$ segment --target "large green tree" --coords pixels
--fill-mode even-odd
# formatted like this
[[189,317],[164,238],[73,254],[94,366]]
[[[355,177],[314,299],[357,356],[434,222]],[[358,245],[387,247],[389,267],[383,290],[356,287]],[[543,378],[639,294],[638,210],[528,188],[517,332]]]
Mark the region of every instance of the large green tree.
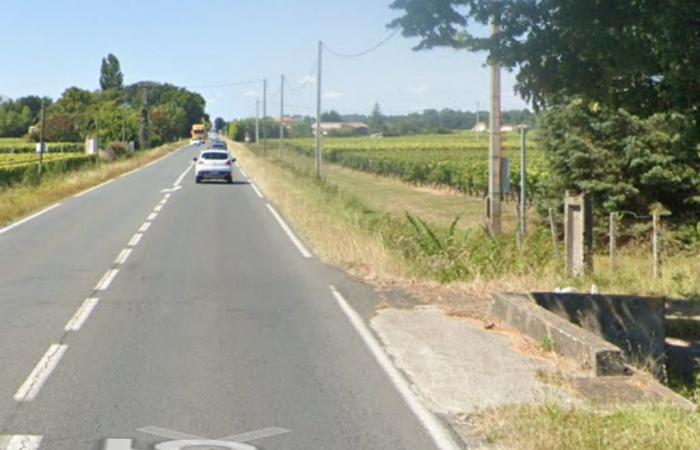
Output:
[[[442,46],[488,52],[488,59],[517,70],[517,90],[538,109],[557,102],[563,97],[582,96],[612,107],[622,107],[635,114],[650,115],[660,111],[689,112],[700,120],[700,77],[696,76],[700,68],[700,0],[395,0],[390,6],[403,13],[389,25],[401,28],[404,36],[420,37],[416,50]],[[493,16],[498,17],[500,32],[494,36],[475,35],[472,23],[488,24]]]
[[123,86],[123,76],[118,58],[110,53],[107,57],[102,59],[101,69],[100,84],[102,90],[117,89],[121,89]]

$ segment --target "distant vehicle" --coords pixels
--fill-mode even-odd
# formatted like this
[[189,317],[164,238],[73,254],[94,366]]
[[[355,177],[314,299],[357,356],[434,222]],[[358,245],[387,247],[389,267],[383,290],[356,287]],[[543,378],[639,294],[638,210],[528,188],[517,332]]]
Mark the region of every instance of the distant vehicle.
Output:
[[227,150],[227,146],[224,142],[218,141],[211,143],[210,148],[215,149],[220,149]]
[[202,151],[198,157],[194,158],[195,163],[195,179],[196,183],[200,183],[206,179],[219,179],[224,180],[229,184],[233,182],[233,177],[232,173],[234,158],[230,155],[228,151],[211,149]]
[[206,137],[206,130],[204,124],[193,124],[191,131],[191,144],[204,144]]

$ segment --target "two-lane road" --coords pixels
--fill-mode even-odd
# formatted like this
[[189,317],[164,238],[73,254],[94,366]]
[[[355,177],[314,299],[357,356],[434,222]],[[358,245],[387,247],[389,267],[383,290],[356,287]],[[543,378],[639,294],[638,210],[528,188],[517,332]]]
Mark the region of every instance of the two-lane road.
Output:
[[[0,235],[0,436],[0,449],[150,449],[160,442],[161,449],[186,448],[200,439],[201,448],[268,449],[417,449],[452,448],[451,436],[407,392],[381,355],[351,321],[329,286],[346,283],[342,275],[302,252],[267,203],[238,171],[236,184],[195,184],[192,172],[185,173],[199,150],[189,146],[160,161],[79,197],[66,199],[60,206]],[[163,442],[184,439],[180,444]]]

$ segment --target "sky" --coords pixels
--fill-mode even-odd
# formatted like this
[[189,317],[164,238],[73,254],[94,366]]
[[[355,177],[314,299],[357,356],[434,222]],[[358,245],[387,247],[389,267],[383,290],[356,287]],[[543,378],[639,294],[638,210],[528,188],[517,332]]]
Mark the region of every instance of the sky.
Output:
[[[389,8],[391,0],[109,0],[3,0],[0,22],[0,95],[14,98],[25,95],[47,95],[57,99],[67,87],[74,86],[92,90],[99,89],[100,60],[111,52],[119,58],[126,84],[144,80],[167,82],[201,93],[207,101],[207,110],[211,116],[231,119],[255,115],[255,99],[262,99],[262,78],[268,79],[268,115],[280,115],[280,78],[283,73],[289,81],[285,94],[286,114],[315,115],[315,72],[318,41],[336,52],[355,53],[370,48],[390,34],[386,24],[401,13]],[[341,58],[324,51],[322,70],[323,110],[334,109],[342,113],[369,113],[377,101],[385,114],[404,114],[429,108],[475,110],[478,101],[481,110],[488,110],[489,88],[489,69],[484,66],[485,54],[443,49],[416,52],[411,49],[419,42],[416,38],[405,38],[399,34],[372,53],[359,58]],[[513,92],[514,74],[503,70],[502,109],[524,108],[528,105]]]

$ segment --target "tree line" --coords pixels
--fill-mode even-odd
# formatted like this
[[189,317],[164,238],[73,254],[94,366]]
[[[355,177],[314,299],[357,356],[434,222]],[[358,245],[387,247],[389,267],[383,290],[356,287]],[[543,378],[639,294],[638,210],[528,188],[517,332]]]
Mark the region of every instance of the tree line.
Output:
[[48,97],[26,96],[14,100],[5,98],[0,99],[0,137],[25,137],[31,140],[38,140],[40,116],[43,101],[45,109],[45,139],[50,142],[77,142],[97,136],[102,143],[136,141],[140,148],[146,148],[188,136],[192,124],[208,120],[205,111],[206,102],[201,95],[170,84],[147,81],[124,85],[124,78],[118,58],[111,54],[102,60],[99,90],[92,91],[75,87],[68,87],[57,100]]
[[[342,114],[334,110],[323,112],[321,116],[322,122],[359,122],[367,124],[368,128],[359,132],[364,133],[379,133],[385,136],[400,136],[424,134],[440,134],[473,129],[478,122],[488,126],[489,116],[487,111],[472,112],[455,110],[447,108],[439,110],[433,109],[402,115],[384,115],[379,104],[375,104],[370,114]],[[217,129],[227,130],[230,137],[236,140],[244,141],[246,134],[253,140],[255,135],[255,118],[246,118],[226,123],[222,118],[216,118]],[[312,127],[315,122],[315,117],[299,115],[289,116],[290,122],[285,129],[285,137],[298,138],[310,137],[314,134]],[[533,112],[524,109],[504,111],[502,117],[502,124],[515,126],[523,124],[532,128],[536,126],[536,117]],[[259,119],[260,134],[273,138],[279,138],[279,123],[276,118]],[[336,130],[335,134],[339,137],[348,136],[357,133],[350,130]]]

